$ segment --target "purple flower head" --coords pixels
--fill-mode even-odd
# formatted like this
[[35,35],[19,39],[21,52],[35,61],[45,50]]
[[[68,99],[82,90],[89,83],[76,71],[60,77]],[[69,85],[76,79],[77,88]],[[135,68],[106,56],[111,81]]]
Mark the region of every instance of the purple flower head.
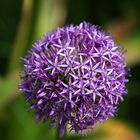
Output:
[[22,82],[19,86],[20,90],[24,91],[25,100],[29,103],[30,109],[34,111],[38,121],[42,120],[51,122],[50,126],[52,127],[57,124],[59,128],[60,132],[60,136],[63,136],[66,130],[66,125],[69,124],[70,130],[74,130],[75,132],[79,132],[92,126],[99,122],[106,120],[112,117],[116,114],[117,108],[118,103],[123,100],[123,97],[127,92],[125,85],[128,81],[126,77],[126,66],[124,58],[124,55],[118,48],[110,35],[104,32],[97,27],[88,23],[84,22],[77,26],[70,25],[63,28],[57,28],[54,32],[44,35],[43,39],[36,42],[28,54],[24,59],[24,73],[22,77]]

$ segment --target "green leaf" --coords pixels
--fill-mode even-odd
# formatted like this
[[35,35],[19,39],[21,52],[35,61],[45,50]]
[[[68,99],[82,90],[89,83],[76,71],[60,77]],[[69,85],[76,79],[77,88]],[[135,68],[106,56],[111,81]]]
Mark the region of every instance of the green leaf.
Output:
[[19,96],[15,101],[11,103],[12,104],[8,107],[9,111],[8,109],[9,122],[11,122],[7,125],[9,126],[7,130],[7,140],[12,140],[10,139],[17,140],[54,140],[55,133],[55,129],[49,130],[48,127],[48,123],[44,123],[40,122],[41,123],[36,123],[35,118],[36,117],[32,116],[32,112],[27,111],[27,109],[25,107],[25,101],[24,101],[22,96]]
[[0,79],[0,109],[8,102],[11,100],[12,100],[16,97],[18,92],[17,92],[18,90],[19,76],[18,72],[15,72],[9,75],[4,79]]
[[125,47],[127,51],[126,54],[126,60],[128,65],[135,65],[139,63],[140,63],[140,33],[137,34],[132,36],[121,42],[120,44]]

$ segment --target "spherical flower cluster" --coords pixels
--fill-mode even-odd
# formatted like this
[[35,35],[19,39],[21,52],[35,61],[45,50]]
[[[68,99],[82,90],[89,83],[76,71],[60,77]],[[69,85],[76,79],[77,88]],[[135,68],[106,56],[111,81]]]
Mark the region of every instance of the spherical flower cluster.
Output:
[[27,56],[23,58],[24,64],[24,72],[22,76],[22,82],[19,86],[20,90],[24,91],[25,100],[29,103],[30,109],[34,111],[38,121],[42,120],[51,122],[51,127],[57,125],[60,131],[60,136],[63,136],[66,130],[66,125],[69,124],[71,130],[74,130],[75,132],[79,132],[92,126],[98,122],[104,121],[111,117],[115,116],[117,109],[117,104],[124,99],[123,97],[127,92],[125,85],[128,81],[126,77],[126,66],[123,53],[120,51],[109,34],[105,33],[96,26],[84,22],[77,26],[72,25],[61,28],[57,28],[54,32],[46,34],[43,38],[35,43],[30,51]]

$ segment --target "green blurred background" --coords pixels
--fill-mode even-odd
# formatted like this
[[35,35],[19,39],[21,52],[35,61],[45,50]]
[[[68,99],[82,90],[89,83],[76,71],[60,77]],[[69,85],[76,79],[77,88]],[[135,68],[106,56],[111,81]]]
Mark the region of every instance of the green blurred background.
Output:
[[131,74],[130,81],[127,85],[129,93],[125,98],[124,102],[119,105],[119,111],[117,117],[107,121],[103,124],[97,125],[94,130],[89,133],[88,135],[83,137],[68,133],[65,139],[70,140],[140,140],[140,0],[69,0],[0,0],[0,140],[52,140],[56,139],[56,129],[50,130],[48,128],[48,124],[44,124],[42,123],[36,124],[35,119],[31,112],[28,112],[26,108],[26,104],[21,94],[18,90],[17,86],[20,81],[19,76],[19,72],[22,71],[22,63],[20,58],[24,56],[35,40],[39,39],[45,33],[53,30],[57,27],[67,24],[78,24],[83,21],[87,21],[100,26],[106,31],[111,32],[118,44],[118,45],[127,50],[126,57],[127,64],[131,69]]

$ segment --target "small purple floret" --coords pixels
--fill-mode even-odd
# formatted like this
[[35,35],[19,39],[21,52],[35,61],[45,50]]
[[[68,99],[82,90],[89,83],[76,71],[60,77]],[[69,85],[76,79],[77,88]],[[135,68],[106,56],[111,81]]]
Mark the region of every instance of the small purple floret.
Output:
[[24,63],[24,73],[22,77],[22,83],[18,86],[24,93],[25,98],[29,104],[29,108],[34,111],[38,121],[42,120],[51,122],[50,128],[57,125],[60,131],[60,136],[63,136],[66,130],[66,125],[69,124],[71,130],[73,130],[78,133],[94,125],[98,122],[100,122],[112,117],[116,114],[117,110],[117,106],[119,102],[123,100],[123,97],[127,92],[125,85],[128,81],[126,77],[126,66],[124,58],[124,54],[120,51],[109,34],[105,33],[97,27],[88,23],[84,22],[77,26],[70,25],[63,28],[57,28],[54,32],[44,35],[43,39],[36,42],[26,57],[23,59]]

